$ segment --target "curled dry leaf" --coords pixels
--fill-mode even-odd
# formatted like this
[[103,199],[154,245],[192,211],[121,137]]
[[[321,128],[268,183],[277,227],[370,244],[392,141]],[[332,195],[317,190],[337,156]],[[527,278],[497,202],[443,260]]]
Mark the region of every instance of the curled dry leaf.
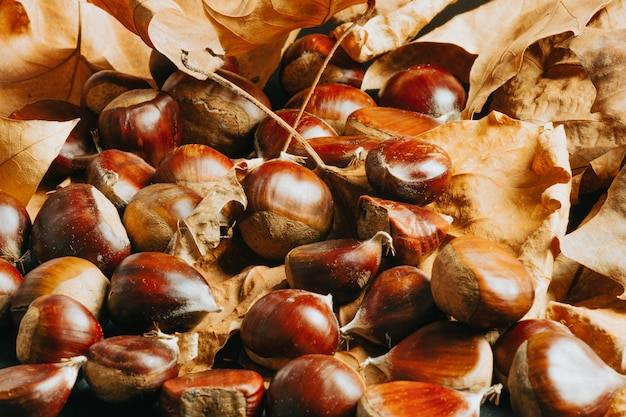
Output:
[[0,117],[0,176],[2,180],[1,189],[17,198],[26,206],[37,190],[40,182],[52,162],[56,157],[71,131],[77,123],[78,119],[62,122],[38,120],[22,121]]

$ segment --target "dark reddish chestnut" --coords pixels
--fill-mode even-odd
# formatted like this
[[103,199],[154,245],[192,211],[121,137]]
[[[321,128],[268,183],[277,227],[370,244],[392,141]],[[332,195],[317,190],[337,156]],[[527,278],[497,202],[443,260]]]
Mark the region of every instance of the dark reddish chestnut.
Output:
[[138,333],[150,330],[157,324],[161,330],[170,333],[188,331],[198,324],[208,313],[218,311],[211,288],[200,272],[176,256],[160,252],[140,252],[129,256],[120,263],[113,274],[107,299],[107,309],[112,322],[121,328]]
[[400,201],[417,205],[425,205],[434,200],[446,190],[451,178],[452,164],[451,158],[444,149],[432,143],[422,141],[418,137],[400,136],[385,140],[368,152],[365,162],[365,167],[367,178],[371,185],[383,198]]
[[129,255],[131,251],[130,241],[116,207],[100,191],[90,184],[73,183],[54,192],[46,199],[33,223],[31,238],[32,255],[38,264],[59,256],[77,256],[93,262],[108,276],[122,259]]
[[24,204],[12,195],[0,190],[0,218],[3,220],[0,223],[0,258],[4,259],[14,264],[21,260],[29,246],[32,227],[32,222],[29,214]]
[[299,246],[293,249],[286,255],[284,263],[287,280],[291,288],[297,288],[315,292],[323,295],[331,294],[336,305],[344,304],[357,298],[370,281],[376,276],[384,255],[393,250],[392,239],[386,232],[379,232],[367,240],[360,240],[348,238],[342,239],[330,239]]
[[385,231],[391,235],[396,253],[394,259],[397,263],[411,265],[418,265],[423,257],[431,253],[441,245],[447,235],[449,226],[452,222],[452,217],[412,204],[378,198],[362,194],[357,201],[357,236],[361,239],[368,239],[379,231]]
[[[256,156],[261,157],[267,160],[280,157],[280,152],[284,150],[286,142],[291,134],[276,122],[273,118],[267,117],[260,122],[255,130],[254,137],[254,141]],[[295,129],[305,139],[309,139],[317,137],[337,137],[337,133],[329,124],[319,117],[304,111]],[[274,112],[291,126],[294,126],[299,113],[299,109],[281,109]],[[288,152],[297,143],[296,139],[292,137],[287,148]]]
[[106,149],[101,152],[92,159],[87,166],[86,171],[86,182],[94,186],[104,194],[118,209],[122,213],[125,209],[128,203],[138,191],[151,183],[155,168],[138,155],[134,153],[116,149]]
[[87,108],[95,115],[99,115],[103,108],[116,97],[127,91],[135,89],[148,89],[152,87],[147,80],[133,75],[114,70],[101,70],[94,73],[86,80],[81,91],[81,106]]
[[30,103],[13,112],[9,117],[20,120],[38,120],[67,121],[75,119],[80,119],[67,138],[42,180],[43,184],[53,186],[59,183],[69,176],[81,172],[80,163],[76,162],[79,158],[95,154],[97,150],[93,138],[94,133],[97,129],[97,119],[89,110],[68,101],[59,99],[45,99]]
[[[180,104],[183,117],[183,143],[201,143],[212,147],[232,158],[245,156],[253,150],[253,137],[255,128],[267,115],[248,99],[210,79],[204,80],[199,80],[178,70],[168,78],[162,89],[172,95]],[[220,69],[215,72],[247,92],[267,107],[271,108],[271,102],[261,88],[246,78],[233,72]]]
[[399,265],[383,271],[375,278],[367,289],[355,315],[350,322],[341,327],[340,331],[344,334],[358,335],[374,343],[385,346],[393,346],[410,334],[421,327],[434,321],[443,319],[444,315],[436,306],[433,299],[430,286],[430,276],[417,267],[408,265]]
[[307,416],[349,417],[355,415],[357,404],[365,390],[365,384],[358,372],[340,360],[330,355],[310,354],[293,359],[277,372],[271,380],[266,397],[266,412],[268,417]]
[[165,381],[177,377],[180,367],[179,363],[180,354],[177,344],[177,338],[158,332],[152,332],[145,335],[119,335],[106,338],[92,345],[87,353],[87,361],[83,367],[83,373],[91,391],[101,400],[109,403],[116,404],[154,400],[158,395],[158,391]]
[[378,94],[378,101],[380,106],[393,107],[419,112],[436,118],[443,122],[459,119],[460,111],[465,107],[466,92],[460,81],[450,72],[434,65],[420,64],[399,71],[389,78]]
[[23,275],[14,264],[4,259],[0,259],[0,328],[7,327],[11,322],[11,306],[18,289],[21,285],[23,281]]
[[65,406],[74,387],[82,366],[87,359],[83,356],[78,356],[59,363],[22,364],[9,366],[0,370],[0,415],[15,417],[58,417]]
[[[366,92],[355,87],[345,84],[332,83],[330,84],[320,84],[315,86],[310,100],[305,108],[306,111],[323,119],[340,135],[344,133],[345,128],[345,124],[349,115],[356,110],[365,107],[372,107],[377,105],[373,98],[369,96]],[[296,94],[289,99],[285,105],[285,108],[301,108],[308,94],[310,89],[305,89]]]
[[322,240],[326,237],[332,225],[334,209],[333,198],[329,188],[313,171],[292,161],[276,159],[264,163],[247,174],[242,182],[248,201],[246,212],[238,225],[245,243],[257,254],[270,260],[283,261],[286,254],[297,246]]
[[390,107],[375,106],[377,107],[366,107],[356,110],[349,115],[347,119],[344,135],[368,135],[385,139],[396,136],[415,136],[438,126],[442,123],[430,116],[417,112]]
[[339,325],[333,311],[331,297],[304,290],[294,289],[280,289],[271,292],[257,300],[245,315],[240,328],[240,334],[244,349],[253,361],[272,369],[278,369],[291,359],[302,355],[315,353],[332,355],[337,349],[339,341]]
[[196,143],[182,145],[168,152],[162,159],[157,167],[153,177],[153,182],[161,182],[180,183],[184,184],[210,182],[220,181],[232,172],[234,168],[234,164],[231,159],[217,150],[207,145]]
[[148,89],[136,89],[125,92],[116,97],[103,108],[98,117],[98,129],[101,146],[105,149],[113,148],[136,153],[153,166],[157,165],[164,154],[182,143],[182,116],[180,107],[176,99],[165,92],[150,88]]
[[190,373],[165,381],[160,390],[159,403],[164,417],[191,417],[195,415],[203,415],[253,417],[261,415],[265,391],[264,378],[256,371],[245,369],[208,369],[203,371]]
[[22,363],[56,363],[68,358],[85,354],[91,345],[103,339],[103,331],[97,318],[80,302],[68,296],[61,294],[48,294],[36,298],[28,308],[20,323],[16,338],[16,357]]
[[[375,147],[383,140],[373,136],[361,135],[354,136],[344,135],[339,136],[329,136],[312,138],[307,140],[308,144],[326,165],[329,165],[343,168],[359,164],[364,161],[369,150]],[[313,169],[315,165],[314,161],[308,157],[308,153],[301,144],[296,142],[287,150],[291,154],[301,156],[306,158],[305,163],[309,168]]]
[[190,215],[202,200],[202,196],[190,188],[176,183],[154,183],[146,186],[136,193],[127,205],[123,215],[123,224],[126,229],[134,251],[166,251],[168,245],[178,228],[178,223]]
[[[302,36],[288,46],[284,52],[280,63],[279,78],[280,84],[290,97],[298,92],[312,85],[324,61],[333,48],[336,41],[330,35],[319,33],[310,33]],[[320,79],[319,84],[336,83],[348,84],[360,89],[365,72],[363,64],[354,61],[342,48],[338,48],[331,58],[328,65],[324,70]]]

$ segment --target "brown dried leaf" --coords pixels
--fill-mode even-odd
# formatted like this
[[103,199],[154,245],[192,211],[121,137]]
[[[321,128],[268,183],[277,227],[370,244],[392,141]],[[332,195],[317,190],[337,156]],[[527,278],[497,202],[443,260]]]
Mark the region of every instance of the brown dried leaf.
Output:
[[17,198],[26,205],[37,190],[40,182],[52,162],[59,152],[69,134],[76,124],[78,119],[62,122],[46,121],[40,120],[22,121],[4,118],[0,118],[0,176],[2,180],[1,189]]
[[[623,255],[623,247],[626,241],[626,171],[623,167],[609,187],[606,200],[595,216],[583,224],[575,231],[559,238],[561,252],[569,258],[604,276],[611,278],[622,285],[626,285],[626,261]],[[626,298],[626,292],[619,297]]]
[[184,373],[191,372],[195,369],[205,369],[212,366],[218,351],[223,347],[234,332],[238,330],[246,313],[257,300],[266,294],[279,288],[285,288],[287,283],[283,265],[277,267],[255,266],[218,284],[212,286],[213,294],[217,305],[223,309],[219,312],[211,313],[192,331],[198,334],[198,347],[197,356],[192,360],[181,365]]

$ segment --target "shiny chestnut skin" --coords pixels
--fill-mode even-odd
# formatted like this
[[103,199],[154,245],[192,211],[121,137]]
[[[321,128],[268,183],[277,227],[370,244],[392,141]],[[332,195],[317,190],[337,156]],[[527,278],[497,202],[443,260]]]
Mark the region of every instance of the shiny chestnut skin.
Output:
[[322,240],[326,237],[332,225],[334,210],[333,197],[327,185],[310,169],[291,161],[276,159],[264,163],[247,174],[241,183],[248,199],[248,206],[238,226],[244,241],[255,253],[270,260],[282,261],[289,250],[299,245]]
[[44,185],[53,186],[59,183],[69,176],[81,172],[80,165],[74,161],[79,158],[94,155],[97,151],[93,136],[97,128],[97,119],[89,110],[68,101],[59,99],[45,99],[30,103],[13,112],[9,117],[18,120],[36,120],[67,121],[75,119],[80,119],[72,130],[55,158],[52,162],[42,181]]
[[332,355],[308,354],[291,360],[282,368],[278,370],[270,382],[266,398],[266,417],[308,416],[349,417],[355,415],[357,404],[365,390],[365,383],[357,371]]
[[232,160],[222,153],[215,149],[207,145],[196,143],[191,144],[184,144],[170,151],[162,158],[155,171],[152,180],[157,183],[166,182],[197,183],[218,181],[222,179],[234,169],[234,164]]
[[0,218],[3,220],[0,223],[0,258],[6,259],[15,265],[24,255],[28,249],[30,241],[30,236],[32,228],[32,220],[24,204],[12,195],[0,190]]
[[128,203],[138,191],[151,183],[155,168],[137,154],[117,149],[106,149],[101,152],[92,159],[86,167],[85,178],[86,182],[94,186],[104,194],[118,209],[122,214]]
[[[354,111],[364,107],[372,107],[377,105],[376,101],[364,91],[352,86],[345,84],[332,83],[328,84],[319,84],[315,86],[310,100],[305,108],[306,111],[323,119],[340,135],[344,133],[345,128],[345,124],[349,115]],[[305,89],[292,96],[285,104],[284,108],[301,108],[310,89]]]
[[160,251],[165,252],[171,239],[174,235],[180,222],[190,215],[202,200],[202,196],[186,186],[175,183],[154,183],[144,187],[136,193],[126,206],[122,219],[132,245],[133,251]]
[[[268,160],[279,157],[288,138],[291,134],[277,123],[274,119],[267,117],[261,121],[255,129],[254,138],[254,143],[256,156],[261,157]],[[309,139],[317,137],[337,137],[337,133],[329,124],[319,117],[304,111],[295,129],[304,139]],[[297,109],[280,109],[274,112],[291,126],[294,126],[299,110]],[[296,145],[297,141],[292,136],[287,151],[289,152],[292,147]]]
[[181,144],[182,136],[182,118],[181,109],[176,99],[165,92],[150,88],[148,89],[135,89],[124,92],[109,102],[101,111],[98,118],[98,129],[101,146],[105,149],[114,148],[136,153],[148,162],[151,166],[156,166],[165,153]]
[[175,256],[160,252],[140,252],[131,255],[123,260],[113,273],[106,302],[107,308],[111,321],[121,328],[137,333],[148,331],[156,324],[163,331],[168,333],[188,331],[198,324],[209,312],[218,311],[211,288],[202,275],[192,266]]
[[378,94],[378,102],[380,106],[392,107],[419,112],[437,118],[442,122],[458,119],[460,111],[465,107],[466,91],[460,81],[450,72],[437,66],[425,64],[418,64],[397,72],[389,78]]
[[23,281],[23,275],[11,262],[0,258],[0,328],[4,328],[11,324],[11,305],[19,287],[20,287]]
[[262,297],[253,304],[243,319],[240,330],[241,339],[244,349],[253,360],[269,368],[278,369],[291,359],[302,355],[314,353],[331,355],[337,350],[339,341],[339,329],[338,322],[332,310],[332,302],[330,297],[304,290],[287,288],[273,291]]
[[152,87],[148,81],[142,78],[129,74],[114,70],[107,69],[98,71],[92,74],[85,82],[81,91],[81,106],[90,110],[97,117],[105,106],[116,97],[127,91],[135,89],[148,89]]
[[354,111],[347,117],[344,135],[368,135],[385,139],[396,136],[415,136],[441,125],[441,122],[431,116],[413,111],[390,107],[377,106],[373,107],[365,107]]
[[30,305],[20,323],[16,338],[16,357],[22,363],[58,363],[65,359],[85,354],[91,345],[103,339],[103,332],[98,320],[83,304],[69,296],[61,294],[48,294],[37,297]]
[[383,141],[368,152],[365,162],[365,169],[368,181],[380,197],[422,206],[431,202],[446,191],[452,175],[452,159],[445,150],[435,144],[423,141],[419,137],[403,136],[397,136]]
[[[199,80],[178,70],[170,76],[161,89],[172,95],[180,104],[183,117],[183,134],[182,143],[200,143],[213,147],[232,159],[245,156],[253,150],[253,136],[256,125],[268,115],[246,98],[210,79],[204,80]],[[267,108],[271,108],[271,103],[268,97],[261,88],[243,76],[227,70],[219,69],[216,73],[241,88],[264,104]]]
[[[336,41],[330,35],[319,33],[311,33],[302,36],[289,45],[284,52],[281,60],[279,72],[279,82],[290,97],[312,84],[323,62],[331,51]],[[354,61],[342,48],[338,48],[330,60],[320,79],[320,84],[335,83],[341,83],[360,88],[365,72],[363,64]]]
[[73,183],[54,192],[46,199],[33,223],[31,238],[31,249],[33,257],[38,264],[59,256],[78,256],[93,262],[108,276],[119,263],[123,259],[131,253],[130,241],[116,207],[100,191],[90,184],[80,183]]

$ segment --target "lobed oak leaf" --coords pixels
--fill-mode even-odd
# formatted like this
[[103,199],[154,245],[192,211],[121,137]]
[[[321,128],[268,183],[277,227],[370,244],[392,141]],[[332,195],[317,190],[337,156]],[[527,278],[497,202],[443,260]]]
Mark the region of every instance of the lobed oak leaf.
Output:
[[77,123],[78,119],[62,122],[38,120],[21,121],[1,117],[0,122],[0,176],[3,180],[0,188],[18,199],[26,206],[37,190],[40,182],[52,162],[56,157],[71,131]]

